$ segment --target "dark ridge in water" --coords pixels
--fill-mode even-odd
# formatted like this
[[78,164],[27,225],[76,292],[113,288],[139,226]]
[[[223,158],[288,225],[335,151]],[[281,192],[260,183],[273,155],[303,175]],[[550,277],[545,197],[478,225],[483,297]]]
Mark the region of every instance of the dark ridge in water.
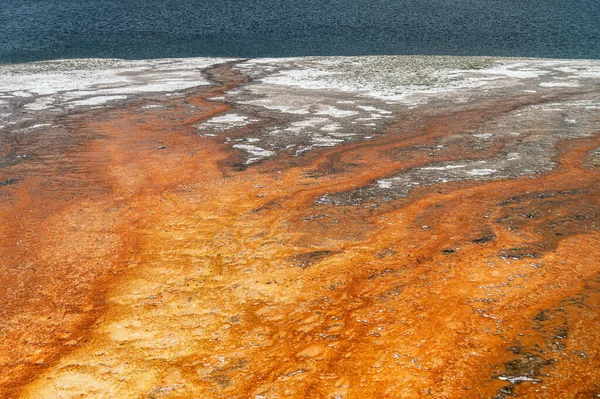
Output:
[[110,57],[132,59],[203,56],[268,57],[322,55],[418,54],[510,56],[600,59],[600,0],[373,0],[369,1],[347,0],[27,0],[2,0],[0,8],[0,64],[62,58]]

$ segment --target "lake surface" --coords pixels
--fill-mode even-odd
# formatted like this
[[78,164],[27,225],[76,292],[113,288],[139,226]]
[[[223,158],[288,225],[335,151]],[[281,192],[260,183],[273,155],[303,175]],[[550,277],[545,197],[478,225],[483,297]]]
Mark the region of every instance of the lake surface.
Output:
[[324,55],[420,54],[518,56],[600,59],[600,0],[590,0],[291,0],[2,0],[0,7],[0,63],[63,58],[112,57],[133,59],[204,56],[265,57]]

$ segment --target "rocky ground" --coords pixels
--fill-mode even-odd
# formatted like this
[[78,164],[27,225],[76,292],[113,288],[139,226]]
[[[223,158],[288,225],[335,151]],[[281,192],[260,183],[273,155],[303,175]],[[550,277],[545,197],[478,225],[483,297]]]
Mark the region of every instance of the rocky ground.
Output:
[[0,66],[0,397],[45,398],[419,398],[592,398],[600,396],[600,273],[600,61],[444,57],[363,57],[229,60],[209,59],[136,61],[76,60]]

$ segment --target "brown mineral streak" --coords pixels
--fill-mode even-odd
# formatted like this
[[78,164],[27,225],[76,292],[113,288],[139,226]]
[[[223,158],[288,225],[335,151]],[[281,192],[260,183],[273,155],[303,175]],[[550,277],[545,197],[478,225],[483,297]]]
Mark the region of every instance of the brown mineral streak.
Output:
[[[569,335],[560,339],[570,350],[543,355],[550,361],[531,378],[544,378],[543,386],[529,383],[509,385],[519,397],[585,398],[600,394],[599,371],[600,234],[577,221],[562,235],[545,227],[561,218],[598,219],[600,173],[582,166],[589,151],[597,147],[600,136],[561,142],[556,169],[539,176],[504,180],[439,184],[414,190],[409,197],[373,207],[320,205],[314,201],[325,194],[354,189],[397,172],[431,162],[425,154],[407,151],[401,160],[386,159],[386,151],[431,143],[434,138],[448,135],[525,105],[554,100],[525,96],[486,101],[478,107],[432,118],[408,133],[399,131],[400,121],[391,123],[381,139],[322,150],[292,161],[285,155],[238,172],[230,168],[236,153],[217,141],[195,135],[191,126],[230,107],[209,98],[245,82],[228,64],[213,68],[210,74],[221,86],[168,101],[169,108],[139,112],[140,102],[123,107],[74,116],[69,127],[90,138],[70,155],[75,166],[84,171],[75,177],[89,183],[74,198],[44,193],[42,180],[33,175],[11,189],[12,202],[2,201],[2,232],[3,286],[1,360],[0,397],[49,398],[69,384],[70,397],[211,398],[378,398],[391,397],[491,398],[510,383],[493,377],[511,374],[504,364],[553,344],[552,323],[537,315],[545,311],[569,325]],[[500,148],[471,154],[463,147],[440,161],[489,157]],[[498,256],[508,249],[535,247],[535,255],[509,255],[507,261]],[[551,207],[543,217],[520,217],[526,207]],[[519,232],[505,228],[502,222],[518,218]],[[52,177],[58,181],[74,177],[67,173]],[[587,353],[586,361],[572,354],[575,350]],[[519,206],[500,205],[518,197]]]

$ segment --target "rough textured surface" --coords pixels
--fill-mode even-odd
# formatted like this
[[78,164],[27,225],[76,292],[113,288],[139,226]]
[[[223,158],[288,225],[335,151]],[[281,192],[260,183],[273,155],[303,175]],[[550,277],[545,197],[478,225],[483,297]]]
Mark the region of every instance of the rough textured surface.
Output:
[[[25,84],[40,65],[12,66],[0,99],[3,128],[0,134],[0,298],[0,398],[101,398],[381,398],[509,398],[591,398],[600,395],[597,371],[600,367],[600,168],[600,63],[588,61],[522,60],[435,57],[371,57],[262,60],[172,60],[115,68],[103,63],[103,79],[88,78],[84,87],[54,85],[41,94]],[[186,80],[185,87],[167,85],[172,72]],[[54,63],[55,79],[71,76]],[[75,69],[91,68],[87,61],[77,61]]]

